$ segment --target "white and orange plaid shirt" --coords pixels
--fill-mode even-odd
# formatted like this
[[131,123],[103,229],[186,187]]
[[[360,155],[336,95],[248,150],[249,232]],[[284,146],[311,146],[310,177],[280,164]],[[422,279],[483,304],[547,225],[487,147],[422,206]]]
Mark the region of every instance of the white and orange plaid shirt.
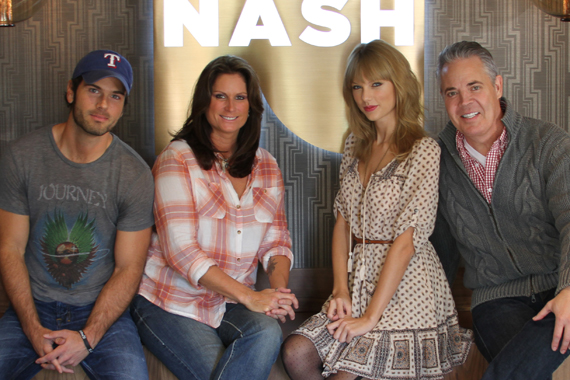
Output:
[[470,155],[465,145],[465,136],[458,130],[456,133],[456,145],[461,159],[472,182],[490,205],[491,201],[495,176],[501,159],[508,145],[508,135],[505,127],[503,127],[503,131],[497,140],[493,144],[486,157],[485,167],[478,161]]
[[208,171],[201,169],[191,149],[185,141],[177,140],[169,144],[159,156],[153,168],[155,183],[154,213],[157,232],[153,235],[139,292],[151,302],[169,312],[194,319],[215,328],[219,326],[225,310],[225,304],[232,301],[217,293],[201,286],[198,282],[211,266],[216,265],[229,276],[253,289],[256,281],[257,268],[259,261],[266,269],[270,256],[281,255],[288,257],[292,264],[291,242],[284,210],[284,187],[281,173],[274,158],[264,149],[258,149],[253,170],[248,179],[247,187],[240,199],[218,162]]

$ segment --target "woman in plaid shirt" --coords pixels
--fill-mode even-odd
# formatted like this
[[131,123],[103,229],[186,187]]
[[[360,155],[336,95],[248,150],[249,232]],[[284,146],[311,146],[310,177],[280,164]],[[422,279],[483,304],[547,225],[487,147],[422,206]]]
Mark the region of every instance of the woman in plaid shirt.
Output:
[[[295,296],[287,287],[289,272],[292,263],[291,242],[284,212],[284,188],[281,173],[274,158],[259,145],[263,107],[258,77],[246,61],[236,56],[222,56],[209,63],[199,77],[194,91],[190,114],[183,127],[159,156],[154,166],[155,188],[154,212],[157,231],[153,236],[139,293],[133,302],[132,313],[144,344],[180,379],[266,379],[279,351],[282,335],[277,320],[285,321],[286,316],[294,319],[294,309],[299,305]],[[254,289],[258,263],[262,264],[269,277],[271,288],[260,291]]]

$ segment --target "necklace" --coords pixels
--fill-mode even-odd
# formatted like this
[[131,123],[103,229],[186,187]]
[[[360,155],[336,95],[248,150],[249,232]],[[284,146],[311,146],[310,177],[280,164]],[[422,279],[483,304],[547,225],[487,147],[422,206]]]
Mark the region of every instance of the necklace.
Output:
[[227,158],[223,157],[220,153],[215,153],[217,159],[220,164],[221,168],[222,168],[222,172],[226,173],[226,170],[230,168],[229,162],[229,158]]
[[[376,167],[372,173],[371,173],[366,185],[365,189],[367,188],[370,181],[373,175],[373,174],[377,172],[383,160],[386,156],[389,150],[390,150],[389,147],[388,147],[382,156]],[[365,166],[365,171],[364,175],[368,174],[367,173],[368,166],[369,162],[367,162]]]
[[228,162],[228,159],[222,157],[220,160],[220,162],[222,169],[223,172],[226,172],[226,168],[227,170],[230,166]]
[[231,149],[227,151],[223,151],[223,153],[227,154],[230,156],[226,159],[222,153],[222,152],[218,151],[214,152],[215,157],[219,163],[221,168],[224,173],[232,167],[229,163],[232,157],[233,153],[232,154],[233,149]]

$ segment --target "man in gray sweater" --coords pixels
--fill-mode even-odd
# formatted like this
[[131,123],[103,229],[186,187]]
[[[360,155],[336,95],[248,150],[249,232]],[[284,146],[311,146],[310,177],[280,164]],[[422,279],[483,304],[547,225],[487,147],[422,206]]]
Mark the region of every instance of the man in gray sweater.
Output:
[[438,222],[432,239],[448,275],[455,272],[460,253],[465,263],[465,286],[473,289],[472,304],[473,326],[477,347],[491,364],[483,379],[544,379],[549,377],[570,353],[570,216],[570,136],[558,126],[519,115],[503,96],[503,81],[490,53],[478,43],[462,41],[446,47],[439,55],[437,77],[450,121],[440,135],[441,155],[440,196]]

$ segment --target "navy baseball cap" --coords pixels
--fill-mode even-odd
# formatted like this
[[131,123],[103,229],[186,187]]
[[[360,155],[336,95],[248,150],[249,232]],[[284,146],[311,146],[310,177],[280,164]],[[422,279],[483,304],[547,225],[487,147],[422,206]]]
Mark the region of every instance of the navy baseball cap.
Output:
[[133,75],[132,68],[128,60],[116,52],[109,50],[97,50],[89,53],[78,62],[73,73],[72,80],[80,76],[88,84],[92,84],[106,77],[114,77],[120,80],[124,86],[128,94],[131,89],[133,81]]

